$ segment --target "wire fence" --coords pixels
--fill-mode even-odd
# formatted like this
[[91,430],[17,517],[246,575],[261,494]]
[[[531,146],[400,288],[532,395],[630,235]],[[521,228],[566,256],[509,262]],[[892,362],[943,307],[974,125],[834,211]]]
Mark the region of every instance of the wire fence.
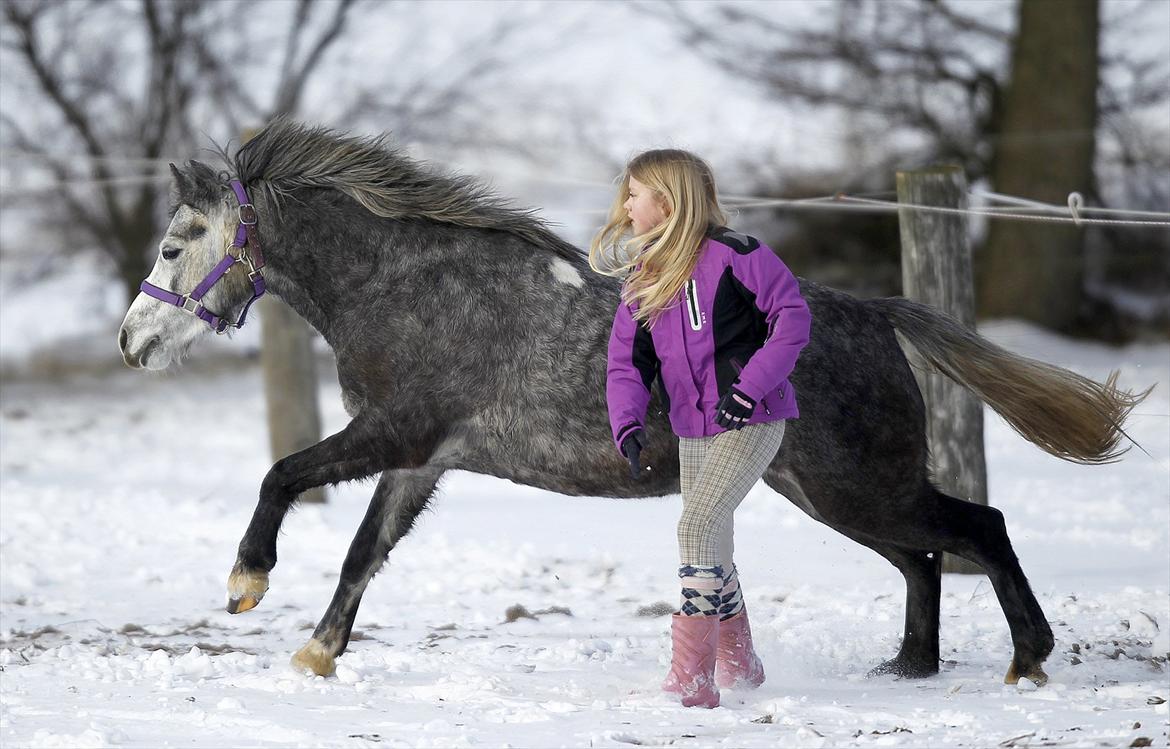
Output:
[[[986,191],[970,191],[968,197],[981,201],[987,201],[994,205],[959,208],[931,206],[885,199],[867,194],[852,195],[841,192],[831,195],[793,199],[731,194],[721,196],[721,200],[730,208],[737,210],[768,209],[819,210],[871,213],[893,213],[909,211],[963,215],[994,219],[1060,224],[1170,228],[1170,212],[1111,208],[1103,206],[1087,206],[1079,192],[1070,193],[1065,207],[1021,197]],[[142,185],[169,181],[172,177],[168,172],[120,177],[72,179],[17,188],[0,188],[7,195],[43,194],[73,187]],[[613,189],[616,183],[564,177],[550,178],[512,174],[529,183],[607,189]],[[163,167],[175,159],[151,159],[123,156],[87,157],[88,159],[113,164]],[[0,158],[33,161],[46,158],[42,153],[0,150]],[[546,212],[558,215],[607,215],[607,209],[554,209]],[[1117,218],[1095,218],[1090,216],[1108,216]],[[501,176],[507,172],[496,172],[494,176]]]

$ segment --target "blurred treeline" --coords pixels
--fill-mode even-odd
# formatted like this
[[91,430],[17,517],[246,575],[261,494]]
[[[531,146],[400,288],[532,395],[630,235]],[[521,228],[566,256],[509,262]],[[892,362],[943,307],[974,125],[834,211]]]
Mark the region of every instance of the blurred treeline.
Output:
[[[357,132],[392,132],[398,144],[449,165],[506,163],[529,174],[597,182],[612,178],[632,151],[674,140],[717,158],[722,187],[736,194],[792,198],[848,193],[892,196],[895,171],[941,162],[962,164],[972,187],[1063,205],[1069,192],[1080,191],[1091,206],[1170,211],[1170,34],[1170,4],[1160,0],[866,0],[618,4],[574,2],[436,3],[363,0],[3,0],[0,58],[0,148],[5,222],[0,253],[29,283],[81,251],[103,257],[111,277],[133,295],[152,263],[166,218],[167,161],[216,160],[207,146],[227,143],[280,114]],[[1118,342],[1170,333],[1170,231],[1145,227],[1074,227],[998,221],[972,224],[980,316],[1020,317],[1057,331]],[[900,293],[897,215],[755,208],[737,215],[737,227],[764,237],[801,274],[865,296]],[[834,143],[734,144],[716,130],[663,134],[657,126],[685,121],[611,93],[630,83],[647,86],[684,62],[709,72],[677,97],[697,122],[754,99],[749,115],[821,123],[841,134]],[[604,189],[567,197],[565,184],[551,183],[522,199],[572,216],[578,242],[609,204]],[[828,149],[813,169],[804,155],[812,149]]]

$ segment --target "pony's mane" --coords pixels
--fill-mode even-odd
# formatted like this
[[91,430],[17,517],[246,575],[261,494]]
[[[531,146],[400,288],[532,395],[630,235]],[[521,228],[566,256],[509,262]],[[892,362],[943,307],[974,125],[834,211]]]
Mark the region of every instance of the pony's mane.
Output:
[[372,137],[353,137],[322,127],[309,127],[288,119],[276,119],[242,146],[233,159],[221,150],[239,179],[251,189],[262,191],[276,210],[300,188],[336,189],[349,196],[376,215],[401,220],[424,219],[460,226],[491,229],[507,232],[567,259],[580,260],[583,256],[579,250],[553,233],[531,210],[520,209],[468,176],[441,173],[418,163],[392,147],[386,134]]

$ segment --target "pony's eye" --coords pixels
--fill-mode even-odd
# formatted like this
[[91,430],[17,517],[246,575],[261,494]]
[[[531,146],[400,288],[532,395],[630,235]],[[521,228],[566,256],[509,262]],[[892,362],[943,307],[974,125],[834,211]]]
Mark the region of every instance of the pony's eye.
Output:
[[161,254],[164,260],[174,260],[181,253],[181,249],[173,248],[163,248]]

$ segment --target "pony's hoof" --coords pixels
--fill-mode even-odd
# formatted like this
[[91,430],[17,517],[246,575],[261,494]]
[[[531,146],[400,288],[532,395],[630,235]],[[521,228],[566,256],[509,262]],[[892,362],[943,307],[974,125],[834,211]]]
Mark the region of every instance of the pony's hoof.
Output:
[[1004,679],[1004,684],[1015,686],[1021,678],[1025,678],[1033,682],[1038,686],[1044,686],[1048,681],[1049,677],[1043,670],[1040,664],[1036,664],[1028,668],[1022,670],[1018,669],[1015,661],[1013,660],[1009,667]]
[[293,655],[290,661],[291,666],[296,670],[325,677],[333,675],[335,671],[335,659],[317,639],[310,639],[310,641]]
[[895,657],[896,658],[886,661],[871,670],[867,674],[867,678],[890,675],[902,678],[924,678],[938,674],[938,663],[930,664],[917,663],[909,660]]
[[230,597],[227,602],[226,607],[227,612],[231,614],[243,613],[256,607],[263,596],[255,596],[249,595],[240,598]]
[[226,606],[227,612],[231,614],[243,613],[256,607],[262,599],[268,588],[268,574],[264,572],[243,570],[237,567],[230,574],[228,584],[228,600]]

